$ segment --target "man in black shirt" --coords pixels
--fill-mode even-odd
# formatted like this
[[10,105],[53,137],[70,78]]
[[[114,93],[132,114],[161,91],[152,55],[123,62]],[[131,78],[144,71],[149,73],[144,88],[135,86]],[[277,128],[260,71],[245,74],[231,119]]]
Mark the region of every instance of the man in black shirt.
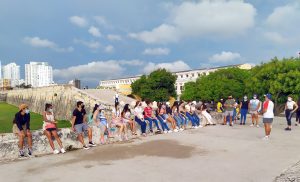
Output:
[[[93,147],[96,146],[92,141],[92,128],[91,128],[87,125],[87,121],[86,112],[84,108],[84,105],[82,101],[78,101],[77,103],[77,107],[73,112],[73,117],[71,122],[72,124],[72,130],[77,133],[78,137],[78,139],[82,144],[84,149],[89,149],[89,147]],[[85,145],[84,141],[83,136],[84,131],[88,131],[89,145],[90,146]]]
[[32,135],[30,131],[30,115],[28,107],[26,104],[21,104],[19,107],[19,112],[15,114],[15,116],[13,128],[13,133],[18,134],[19,140],[19,151],[20,157],[24,157],[24,149],[23,151],[24,145],[24,139],[27,135],[28,151],[28,155],[31,156],[32,154]]

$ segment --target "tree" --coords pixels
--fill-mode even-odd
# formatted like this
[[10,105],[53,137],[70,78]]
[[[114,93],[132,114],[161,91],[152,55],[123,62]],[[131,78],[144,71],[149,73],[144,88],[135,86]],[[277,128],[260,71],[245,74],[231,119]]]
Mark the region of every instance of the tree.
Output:
[[236,98],[242,98],[245,93],[245,82],[249,79],[250,75],[250,71],[237,68],[229,68],[227,69],[222,69],[215,72],[208,74],[210,75],[199,77],[195,83],[188,83],[185,85],[185,89],[183,93],[181,98],[184,100],[199,100],[208,101],[212,100],[216,101],[222,98],[226,98],[229,94]]
[[164,69],[159,69],[155,71],[154,71],[148,76],[144,75],[139,79],[136,81],[131,85],[133,94],[140,96],[143,99],[147,99],[159,101],[164,101],[169,100],[170,97],[176,97],[175,84],[176,80],[176,76],[169,72]]
[[284,103],[288,95],[292,95],[295,99],[295,100],[299,98],[300,88],[300,58],[293,58],[278,60],[276,57],[270,61],[272,62],[265,63],[255,67],[251,71],[251,76],[249,80],[246,85],[247,91],[249,93],[256,93],[260,95],[267,93],[272,93],[275,104],[280,103]]

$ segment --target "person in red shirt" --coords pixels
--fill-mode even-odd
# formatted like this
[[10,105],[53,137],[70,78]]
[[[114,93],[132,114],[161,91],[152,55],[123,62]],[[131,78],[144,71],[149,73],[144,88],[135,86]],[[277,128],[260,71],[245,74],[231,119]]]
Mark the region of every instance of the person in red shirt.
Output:
[[151,108],[152,102],[148,100],[146,101],[147,107],[144,108],[144,116],[145,120],[147,120],[149,122],[150,132],[153,133],[152,123],[154,122],[157,128],[157,131],[160,132],[161,132],[161,130],[158,124],[157,118],[156,120],[153,113],[153,111],[152,106]]

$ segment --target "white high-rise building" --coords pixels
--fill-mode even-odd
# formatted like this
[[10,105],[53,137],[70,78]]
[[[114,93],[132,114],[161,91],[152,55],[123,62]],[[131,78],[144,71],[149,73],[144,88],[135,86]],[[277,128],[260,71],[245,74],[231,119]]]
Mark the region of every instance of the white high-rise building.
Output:
[[25,64],[25,83],[26,85],[30,85],[33,87],[41,87],[48,86],[52,84],[53,84],[53,75],[52,66],[51,66],[46,62],[30,62],[30,64]]
[[10,63],[4,66],[3,65],[2,71],[3,69],[3,79],[7,79],[11,80],[11,86],[14,87],[18,85],[19,85],[20,75],[20,66],[13,62],[14,63]]

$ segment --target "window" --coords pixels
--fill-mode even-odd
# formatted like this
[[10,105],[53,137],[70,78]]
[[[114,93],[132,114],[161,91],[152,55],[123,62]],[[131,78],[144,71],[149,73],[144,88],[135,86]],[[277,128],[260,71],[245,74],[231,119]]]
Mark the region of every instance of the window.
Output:
[[180,86],[180,90],[182,91],[183,90],[183,86]]
[[196,76],[194,75],[196,74],[192,73],[192,77]]
[[183,78],[183,75],[181,75],[181,78]]
[[188,78],[188,74],[186,74],[186,78]]

